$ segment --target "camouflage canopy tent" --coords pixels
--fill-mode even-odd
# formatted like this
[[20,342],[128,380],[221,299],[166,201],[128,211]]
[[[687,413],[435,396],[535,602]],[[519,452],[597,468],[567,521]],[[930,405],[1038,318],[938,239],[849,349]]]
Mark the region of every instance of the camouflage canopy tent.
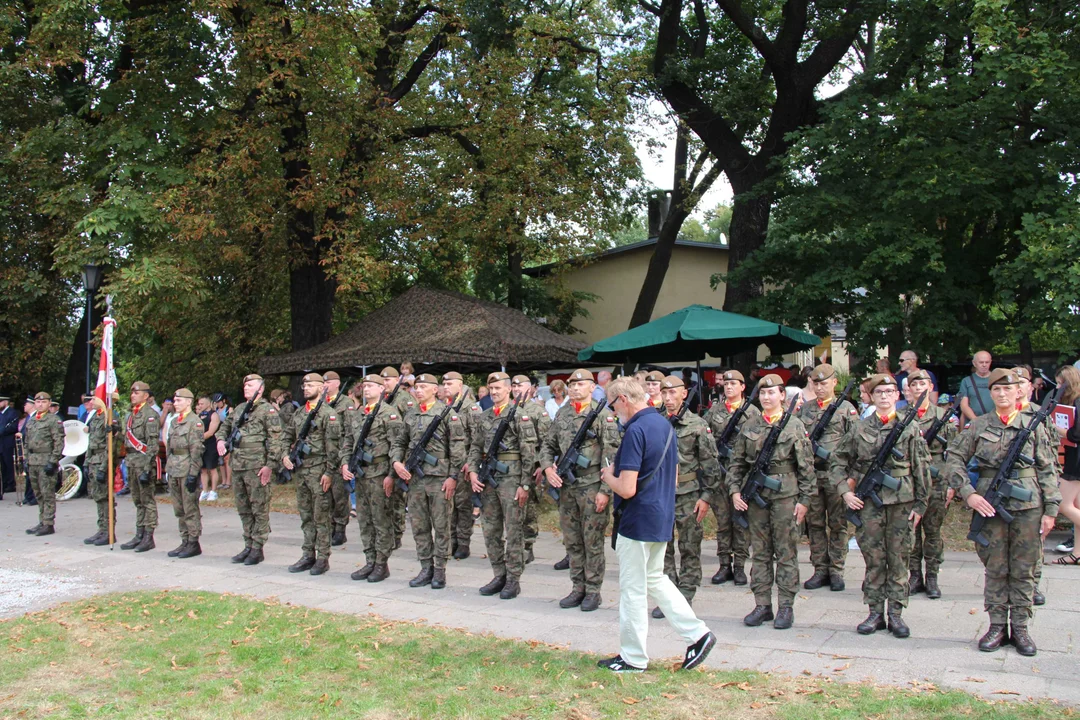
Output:
[[417,286],[372,312],[344,332],[317,346],[291,353],[263,358],[258,365],[263,375],[296,374],[333,369],[353,376],[364,366],[379,368],[410,360],[416,367],[435,372],[452,369],[468,372],[492,371],[507,367],[517,369],[540,369],[578,365],[577,354],[586,344],[547,329],[517,310],[454,292]]

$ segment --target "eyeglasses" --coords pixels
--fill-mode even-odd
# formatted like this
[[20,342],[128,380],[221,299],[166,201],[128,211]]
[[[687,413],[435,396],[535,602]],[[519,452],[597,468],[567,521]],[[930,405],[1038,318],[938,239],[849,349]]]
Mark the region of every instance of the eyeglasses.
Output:
[[895,388],[886,388],[884,389],[878,389],[873,391],[872,395],[876,397],[888,397],[898,392]]

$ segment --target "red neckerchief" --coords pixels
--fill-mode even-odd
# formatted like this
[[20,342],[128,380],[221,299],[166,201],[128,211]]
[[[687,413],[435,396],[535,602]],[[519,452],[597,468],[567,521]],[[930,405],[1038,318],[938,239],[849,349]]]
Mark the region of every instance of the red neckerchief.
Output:
[[306,401],[305,403],[305,411],[310,413],[317,403],[318,402]]
[[725,401],[725,406],[728,412],[732,413],[740,407],[743,401],[739,399],[739,401],[733,403],[731,402]]
[[881,421],[882,425],[886,425],[890,422],[897,417],[895,410],[890,412],[887,416],[878,415],[879,420]]
[[495,418],[501,416],[501,412],[507,408],[509,404],[509,401],[501,406],[493,408]]
[[775,421],[780,419],[783,415],[783,410],[779,410],[781,411],[776,415],[771,417],[764,413],[762,416],[769,425],[773,424]]
[[921,420],[929,409],[928,407],[923,407],[925,408],[919,408],[917,411],[917,417]]
[[585,410],[590,407],[591,403],[590,401],[586,401],[581,403],[573,402],[572,405],[576,414],[581,414]]
[[377,401],[374,403],[372,403],[368,405],[365,405],[364,409],[364,413],[365,415],[370,414],[370,413],[374,408],[377,403]]
[[190,411],[185,411],[185,412],[178,415],[177,422],[181,424],[190,413]]
[[429,408],[433,406],[434,402],[431,403],[425,406],[423,403],[418,404],[422,414],[427,412]]
[[48,411],[43,411],[45,412],[36,412],[34,415],[36,421],[40,421]]
[[998,415],[1003,424],[1009,425],[1019,412],[1018,410],[1014,410],[1007,415]]

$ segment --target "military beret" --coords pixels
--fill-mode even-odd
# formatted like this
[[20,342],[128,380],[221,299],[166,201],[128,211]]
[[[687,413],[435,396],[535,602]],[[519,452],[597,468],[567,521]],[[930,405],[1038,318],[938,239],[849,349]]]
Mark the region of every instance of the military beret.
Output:
[[381,371],[380,375],[385,378],[395,377],[394,378],[400,377],[400,373],[396,369],[391,366],[387,366]]
[[489,384],[502,381],[510,380],[509,375],[504,372],[494,372],[488,375],[487,382]]
[[308,373],[303,376],[302,382],[305,383],[313,382],[322,384],[325,381],[322,375],[318,373]]
[[174,397],[182,398],[186,398],[192,400],[194,399],[194,395],[190,389],[186,388],[180,388],[175,391]]
[[425,383],[437,385],[439,384],[439,380],[437,376],[430,374],[426,373],[422,373],[417,375],[415,379],[415,384]]
[[778,374],[770,373],[761,377],[758,384],[758,388],[784,387],[784,381]]
[[685,387],[684,381],[680,378],[672,375],[664,378],[661,383],[662,388],[672,388]]
[[146,383],[139,381],[137,381],[132,383],[130,387],[130,391],[139,391],[150,392],[150,386]]
[[835,375],[835,370],[833,366],[826,363],[822,363],[814,368],[810,377],[814,382],[827,380]]
[[646,376],[646,382],[662,382],[666,378],[662,372],[654,370],[649,372]]
[[259,374],[255,373],[251,373],[244,377],[242,381],[245,384],[250,381],[263,381],[264,379]]
[[531,379],[526,375],[522,375],[518,374],[520,375],[515,375],[512,379],[512,384],[515,385],[520,384],[527,383],[531,384]]
[[1014,385],[1020,383],[1020,377],[1013,369],[999,368],[990,373],[988,380],[988,388],[998,384]]
[[736,370],[729,370],[725,371],[721,377],[721,381],[733,381],[731,380],[743,382],[745,386],[745,379],[743,375],[740,371]]
[[34,400],[51,400],[51,395],[46,392],[42,391],[34,395]]
[[884,385],[895,387],[897,384],[894,377],[890,374],[886,373],[879,373],[871,376],[866,382],[866,388],[869,393],[879,386]]
[[275,401],[284,394],[284,390],[280,388],[276,388],[270,391],[270,399]]
[[385,380],[383,376],[376,374],[369,374],[363,377],[362,382],[367,383],[369,382],[383,386],[385,385]]
[[444,374],[442,378],[443,381],[450,380],[455,380],[464,381],[463,376],[459,373],[455,371],[451,371]]
[[340,375],[335,371],[330,370],[323,374],[323,380],[325,381],[336,380],[340,381],[341,379]]
[[577,369],[572,373],[568,379],[568,382],[581,381],[591,381],[595,382],[595,379],[591,371],[584,369]]
[[1027,368],[1023,367],[1016,367],[1011,370],[1020,378],[1026,380],[1030,382],[1032,379],[1032,374]]
[[932,382],[930,375],[925,369],[919,369],[914,372],[909,374],[906,378],[907,384],[909,384],[917,380],[924,380],[928,382]]

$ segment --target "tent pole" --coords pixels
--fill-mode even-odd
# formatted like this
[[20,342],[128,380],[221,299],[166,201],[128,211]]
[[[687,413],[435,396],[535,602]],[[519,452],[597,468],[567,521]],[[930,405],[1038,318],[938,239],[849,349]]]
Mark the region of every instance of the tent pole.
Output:
[[706,404],[705,391],[705,387],[703,381],[703,377],[701,369],[701,363],[700,359],[696,359],[696,369],[698,388],[698,406],[699,410],[704,408]]

